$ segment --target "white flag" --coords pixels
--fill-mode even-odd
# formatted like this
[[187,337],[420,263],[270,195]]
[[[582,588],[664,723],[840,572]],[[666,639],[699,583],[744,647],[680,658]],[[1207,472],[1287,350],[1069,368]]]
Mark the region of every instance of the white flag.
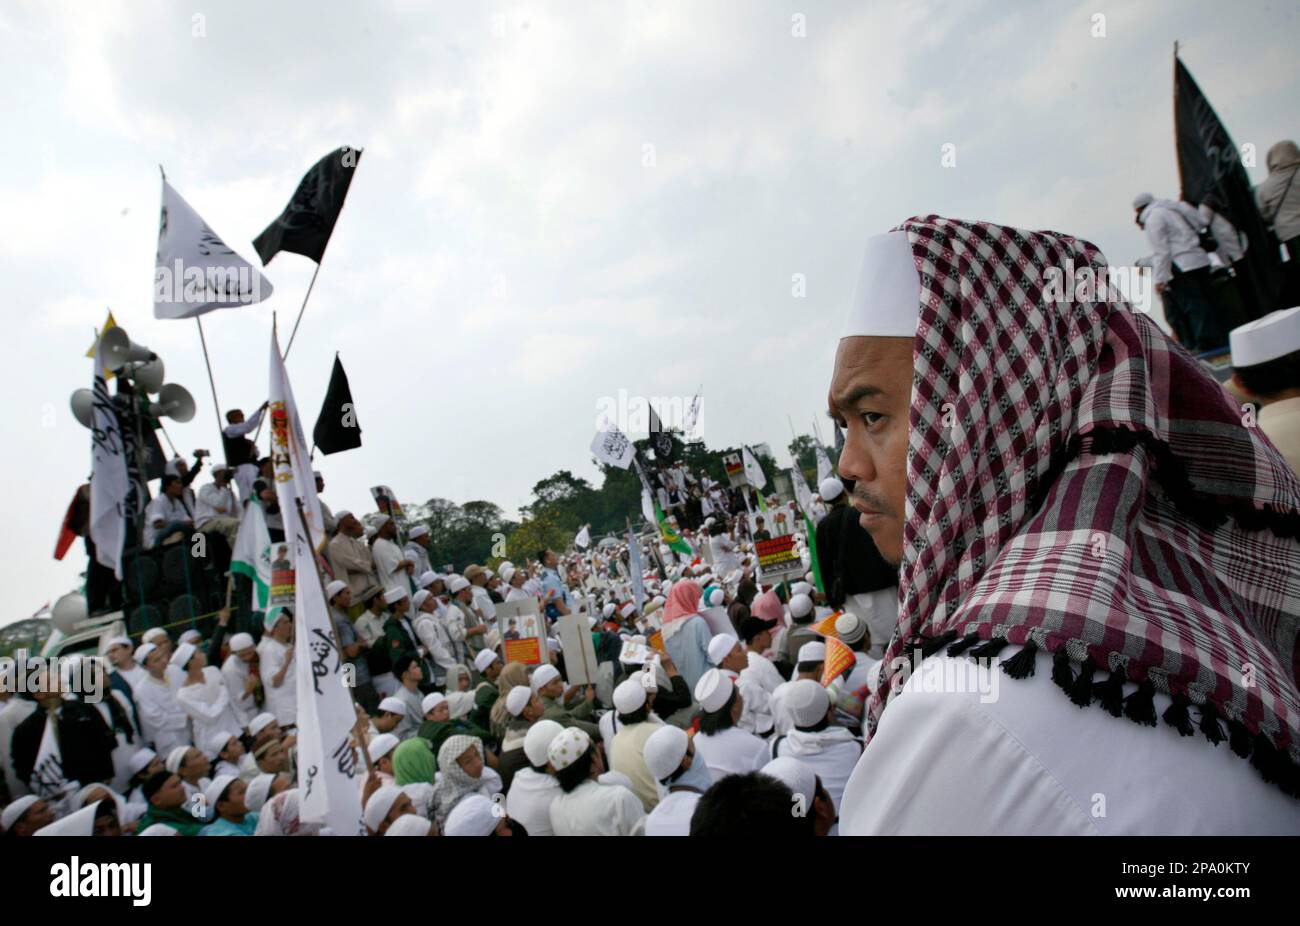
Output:
[[750,486],[760,490],[766,486],[766,479],[762,469],[753,453],[747,445],[742,445],[742,461],[747,481]]
[[684,439],[691,440],[698,438],[702,429],[701,413],[702,409],[702,394],[696,394],[692,398],[684,416],[683,425]]
[[117,579],[122,580],[121,558],[126,532],[126,516],[130,486],[127,456],[127,442],[121,432],[119,417],[107,387],[101,345],[96,345],[94,367],[92,418],[92,475],[90,483],[90,512],[89,535],[95,546],[97,562],[113,570]]
[[585,525],[576,536],[574,542],[576,546],[584,550],[590,546],[590,540],[589,525]]
[[605,429],[596,433],[591,446],[591,451],[599,460],[625,470],[630,466],[635,453],[635,446],[614,424],[606,424]]
[[57,735],[57,715],[47,714],[45,726],[29,783],[32,792],[53,805],[56,813],[62,813],[64,809],[63,805],[66,798],[80,787],[80,782],[68,782],[65,778]]
[[812,508],[812,494],[807,484],[803,473],[796,460],[791,470],[792,480],[797,503],[804,514],[811,518],[813,517]]
[[236,540],[232,551],[231,572],[247,576],[253,582],[251,610],[262,611],[267,610],[272,575],[269,531],[266,524],[265,515],[260,501],[254,497],[245,501]]
[[317,569],[316,554],[325,544],[321,515],[309,453],[276,336],[272,333],[268,411],[271,431],[271,455],[279,505],[282,512],[286,539],[291,545],[296,581],[294,600],[295,627],[294,634],[297,705],[298,783],[301,793],[300,818],[305,822],[326,824],[338,835],[365,834],[357,775],[364,774],[364,765],[352,746],[351,735],[356,719],[349,684],[351,673],[339,651]]
[[834,470],[826,452],[820,441],[814,437],[814,446],[817,465],[817,478],[819,484],[826,479],[834,476]]
[[[629,557],[628,571],[630,575],[633,597],[637,611],[640,613],[644,607],[646,600],[643,577],[644,571],[641,559],[641,548],[640,541],[630,528],[627,537]],[[622,561],[618,560],[618,565],[622,567]]]
[[272,295],[273,287],[260,271],[225,244],[174,188],[164,178],[162,190],[162,205],[154,285],[154,314],[157,319],[174,319],[195,317],[216,309],[238,307],[263,301]]

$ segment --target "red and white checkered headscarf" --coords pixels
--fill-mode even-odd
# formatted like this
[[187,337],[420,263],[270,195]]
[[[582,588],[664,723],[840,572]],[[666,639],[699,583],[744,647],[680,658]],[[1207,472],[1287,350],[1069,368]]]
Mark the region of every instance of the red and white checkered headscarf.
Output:
[[[1270,443],[1196,361],[1115,293],[1110,301],[1052,300],[1048,268],[1060,268],[1066,278],[1108,280],[1105,259],[1092,244],[1067,236],[929,216],[903,222],[921,282],[920,316],[915,341],[899,620],[884,661],[889,670],[867,707],[873,733],[893,688],[902,686],[898,666],[918,647],[927,655],[961,637],[949,650],[989,658],[1010,643],[1026,647],[1002,666],[1013,678],[1030,674],[1038,648],[1054,654],[1052,678],[1081,706],[1097,701],[1111,713],[1155,726],[1154,691],[1174,698],[1163,718],[1187,736],[1194,732],[1188,707],[1196,707],[1201,732],[1216,744],[1229,735],[1231,747],[1290,793],[1300,795],[1300,540],[1300,481]],[[1136,693],[1123,697],[1123,680],[1140,683]],[[1096,669],[1112,673],[1105,682],[1092,682]]]

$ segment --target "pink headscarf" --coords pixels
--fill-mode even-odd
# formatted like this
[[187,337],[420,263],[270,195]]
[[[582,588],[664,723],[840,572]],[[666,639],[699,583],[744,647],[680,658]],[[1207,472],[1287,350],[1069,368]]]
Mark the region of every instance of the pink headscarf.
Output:
[[752,615],[766,621],[774,620],[779,623],[783,621],[784,612],[782,604],[775,590],[769,590],[753,601],[750,611]]
[[670,592],[662,623],[665,626],[672,622],[698,613],[701,594],[701,588],[697,583],[689,579],[683,579],[674,584]]

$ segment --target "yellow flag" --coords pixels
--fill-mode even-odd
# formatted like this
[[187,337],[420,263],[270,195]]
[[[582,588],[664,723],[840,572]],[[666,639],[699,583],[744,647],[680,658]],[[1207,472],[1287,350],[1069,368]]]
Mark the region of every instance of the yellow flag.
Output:
[[[88,358],[93,359],[102,334],[112,328],[117,326],[110,308],[105,322],[103,328],[96,332],[95,340],[88,350],[85,356]],[[110,379],[114,376],[113,372],[106,369],[105,374],[106,379]]]

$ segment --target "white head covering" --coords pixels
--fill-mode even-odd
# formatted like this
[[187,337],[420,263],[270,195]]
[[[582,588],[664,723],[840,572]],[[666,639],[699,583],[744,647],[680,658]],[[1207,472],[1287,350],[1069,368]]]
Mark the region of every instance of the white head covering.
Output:
[[416,539],[422,536],[426,536],[430,533],[429,529],[423,525],[416,525],[409,530],[408,534],[408,538],[412,540]]
[[382,698],[379,704],[379,711],[406,715],[406,704],[394,695]]
[[914,337],[919,317],[921,284],[906,232],[891,232],[871,237],[867,243],[854,292],[841,336]]
[[734,635],[723,633],[714,636],[707,645],[707,654],[709,661],[715,665],[719,665],[732,651],[739,641]]
[[712,607],[717,607],[722,605],[725,600],[725,594],[723,590],[719,588],[715,588],[709,595],[708,604]]
[[377,762],[396,748],[400,742],[397,736],[391,733],[382,733],[372,739],[369,744],[368,751],[372,762]]
[[403,793],[401,788],[390,785],[381,787],[372,794],[365,806],[363,817],[366,826],[372,830],[377,830],[389,813],[397,800]]
[[813,592],[813,586],[809,583],[805,581],[802,581],[791,584],[791,594],[802,594],[811,596]]
[[635,613],[636,607],[635,602],[629,601],[623,605],[619,612],[622,617],[630,617]]
[[647,767],[651,774],[657,781],[661,781],[673,773],[680,765],[687,752],[689,739],[685,731],[678,727],[666,723],[648,737],[644,746],[644,759]]
[[470,582],[462,576],[458,576],[452,579],[449,586],[449,590],[452,594],[456,594],[470,586]]
[[591,737],[584,731],[577,727],[564,728],[548,745],[548,760],[556,771],[560,771],[572,764],[584,755],[591,746]]
[[819,493],[824,501],[830,502],[837,498],[843,493],[844,489],[843,483],[839,479],[832,476],[822,480],[819,486]]
[[530,702],[534,692],[530,687],[518,685],[510,690],[506,697],[506,710],[512,717],[518,717]]
[[546,664],[535,670],[531,677],[530,682],[532,689],[535,691],[548,684],[554,680],[561,677],[559,671],[552,664]]
[[393,587],[395,588],[386,589],[383,596],[386,604],[395,604],[408,596],[408,592],[401,588]]
[[238,776],[226,774],[216,777],[203,792],[208,808],[215,814],[218,799],[228,786],[238,780]]
[[4,811],[0,815],[0,828],[7,832],[30,808],[42,798],[30,794],[18,798],[5,807]]
[[1154,199],[1153,195],[1147,191],[1136,195],[1132,202],[1134,209],[1141,209],[1152,203]]
[[1234,329],[1230,333],[1231,358],[1233,367],[1247,367],[1272,361],[1300,349],[1300,306],[1276,311]]
[[826,651],[824,642],[818,641],[812,641],[802,645],[798,650],[796,661],[800,663],[807,662],[821,662],[825,660],[825,655]]
[[153,627],[145,631],[142,635],[141,639],[145,642],[153,642],[157,640],[167,639],[167,634],[163,629],[158,627]]
[[169,753],[164,763],[166,770],[172,774],[178,774],[181,766],[189,749],[194,747],[186,745],[181,745],[173,748]]
[[234,735],[226,731],[221,731],[210,736],[205,744],[205,756],[211,760],[215,760],[225,748]]
[[421,703],[422,713],[427,714],[433,710],[439,705],[447,701],[447,697],[443,693],[433,692],[426,696]]
[[416,814],[404,814],[391,824],[384,836],[407,836],[424,837],[428,835],[433,823],[429,819],[420,817]]
[[425,589],[429,587],[441,577],[432,570],[423,571],[417,581],[421,589]]
[[818,682],[812,679],[799,679],[791,683],[784,697],[783,703],[790,711],[793,716],[796,727],[806,727],[815,725],[825,718],[830,705],[829,695],[824,687]]
[[547,763],[549,746],[553,739],[565,729],[555,720],[544,719],[536,722],[529,729],[525,737],[523,747],[525,754],[530,764],[537,766],[543,766]]
[[710,669],[701,676],[695,687],[695,699],[706,713],[711,713],[722,709],[729,701],[734,686],[730,678],[719,670],[715,668]]
[[230,639],[229,644],[230,650],[235,653],[253,648],[255,644],[251,635],[244,632],[234,634]]
[[330,582],[326,587],[326,595],[327,601],[332,601],[335,596],[348,587],[347,582],[337,579]]
[[335,522],[341,522],[345,519],[354,515],[349,509],[343,509],[334,513]]
[[177,647],[170,660],[170,664],[185,670],[186,665],[190,661],[197,651],[196,647],[192,644],[187,642],[181,644]]
[[458,802],[447,817],[443,832],[447,836],[488,836],[494,831],[500,818],[493,802],[483,794],[469,794]]
[[835,633],[843,642],[850,645],[862,639],[867,629],[867,624],[856,615],[850,612],[844,612],[835,622]]
[[270,712],[263,712],[252,719],[248,725],[248,731],[251,736],[255,736],[270,725],[275,722],[275,717]]
[[271,773],[261,773],[251,780],[246,791],[245,805],[249,811],[258,812],[269,798],[271,788],[274,783],[275,775]]
[[786,784],[794,794],[802,798],[805,812],[811,812],[816,793],[816,773],[801,761],[793,757],[783,756],[770,761],[760,770],[761,774],[774,778]]
[[179,642],[196,644],[201,641],[202,637],[198,630],[192,629],[188,629],[181,634],[179,638]]
[[131,777],[138,775],[142,771],[158,756],[154,750],[147,748],[142,748],[135,752],[128,760],[128,767]]
[[155,644],[151,642],[146,642],[137,647],[133,654],[134,661],[142,665],[150,654],[157,648]]
[[454,721],[468,716],[475,706],[475,693],[467,691],[452,691],[446,696],[449,707],[449,719]]
[[483,649],[475,656],[474,663],[475,669],[481,674],[498,658],[495,650]]
[[425,601],[432,597],[432,593],[426,588],[423,588],[416,592],[412,599],[412,608],[418,612]]
[[634,677],[628,678],[615,687],[613,694],[613,703],[618,713],[624,715],[631,714],[643,707],[647,700],[647,693],[645,688],[638,677],[641,673],[637,673]]
[[805,594],[795,594],[791,596],[789,603],[789,609],[792,617],[805,617],[812,613],[813,609],[813,603],[810,597]]

